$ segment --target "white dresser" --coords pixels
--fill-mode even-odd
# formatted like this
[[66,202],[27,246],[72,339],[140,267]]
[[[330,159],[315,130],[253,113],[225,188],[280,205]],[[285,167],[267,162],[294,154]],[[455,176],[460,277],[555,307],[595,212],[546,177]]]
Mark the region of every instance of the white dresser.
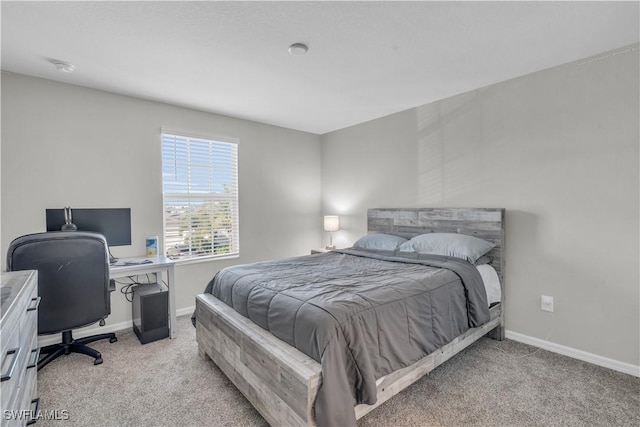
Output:
[[0,426],[22,426],[33,422],[32,417],[37,417],[38,406],[37,391],[37,363],[39,355],[37,344],[38,305],[39,299],[37,292],[37,271],[31,270],[1,273],[0,338],[1,364],[0,401],[1,405]]

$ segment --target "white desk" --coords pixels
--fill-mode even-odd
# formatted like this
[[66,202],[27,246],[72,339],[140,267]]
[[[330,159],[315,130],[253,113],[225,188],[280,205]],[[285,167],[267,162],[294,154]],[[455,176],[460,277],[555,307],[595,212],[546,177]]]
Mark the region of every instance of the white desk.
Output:
[[[151,257],[143,257],[121,258],[117,261],[126,263],[129,260],[133,260],[148,259],[152,261],[151,263],[127,265],[111,265],[109,269],[110,273],[110,278],[114,279],[119,278],[144,274],[166,273],[166,283],[168,287],[169,332],[171,338],[175,338],[174,326],[176,323],[175,291],[174,261],[162,255]],[[157,281],[160,281],[160,276]]]

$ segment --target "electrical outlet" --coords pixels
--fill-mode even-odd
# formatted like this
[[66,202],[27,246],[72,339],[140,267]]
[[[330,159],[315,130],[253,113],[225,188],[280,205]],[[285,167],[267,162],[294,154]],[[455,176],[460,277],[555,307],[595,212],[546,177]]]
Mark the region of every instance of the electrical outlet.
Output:
[[553,312],[554,310],[554,306],[553,297],[551,296],[541,295],[541,307],[540,307],[542,311]]

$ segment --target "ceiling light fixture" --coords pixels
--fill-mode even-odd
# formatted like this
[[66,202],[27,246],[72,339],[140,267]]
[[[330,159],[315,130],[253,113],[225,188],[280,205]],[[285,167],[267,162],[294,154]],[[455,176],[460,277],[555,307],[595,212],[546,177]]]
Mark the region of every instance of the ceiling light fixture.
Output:
[[73,72],[75,70],[75,66],[69,63],[68,62],[55,60],[56,61],[52,61],[58,71],[69,73]]
[[300,55],[305,54],[308,50],[308,46],[302,43],[295,43],[288,47],[288,49],[289,53],[295,55]]

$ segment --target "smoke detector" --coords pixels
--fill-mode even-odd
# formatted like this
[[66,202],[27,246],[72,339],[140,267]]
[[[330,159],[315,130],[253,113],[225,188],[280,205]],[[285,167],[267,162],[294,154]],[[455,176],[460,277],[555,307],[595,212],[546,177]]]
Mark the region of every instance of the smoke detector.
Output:
[[288,49],[289,53],[295,55],[300,55],[305,54],[308,50],[308,46],[302,43],[295,43],[288,47]]
[[75,66],[74,65],[64,61],[53,60],[55,61],[52,61],[58,71],[69,73],[73,72],[75,70]]

